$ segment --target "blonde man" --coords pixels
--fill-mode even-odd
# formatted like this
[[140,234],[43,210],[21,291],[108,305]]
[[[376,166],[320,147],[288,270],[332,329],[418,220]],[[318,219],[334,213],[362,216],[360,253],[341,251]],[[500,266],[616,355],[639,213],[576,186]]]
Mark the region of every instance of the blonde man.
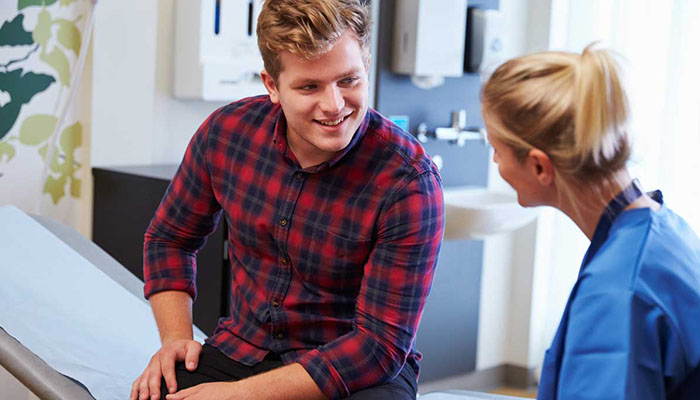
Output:
[[[261,76],[269,94],[237,101],[214,112],[194,135],[182,163],[148,229],[144,249],[145,293],[152,305],[162,338],[162,346],[133,386],[131,398],[204,399],[415,399],[419,354],[413,347],[416,330],[431,284],[443,230],[443,203],[439,174],[418,142],[368,107],[369,33],[369,8],[358,0],[267,0],[258,19],[259,46],[266,66]],[[193,255],[214,228],[222,213],[226,216],[232,273],[231,316],[223,319],[203,347],[192,339],[190,305],[195,295]]]

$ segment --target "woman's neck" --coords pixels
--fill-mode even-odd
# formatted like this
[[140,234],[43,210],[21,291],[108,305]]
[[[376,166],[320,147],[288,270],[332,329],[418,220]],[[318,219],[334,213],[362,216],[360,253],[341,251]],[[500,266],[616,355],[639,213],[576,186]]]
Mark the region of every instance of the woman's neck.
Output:
[[[571,196],[567,196],[562,193],[560,203],[557,207],[569,217],[589,239],[592,239],[601,216],[609,202],[626,187],[630,184],[632,180],[627,170],[624,169],[614,174],[612,178],[597,186],[597,190],[593,190],[589,187],[572,187],[571,192]],[[651,208],[655,211],[659,209],[660,205],[648,196],[643,195],[625,208],[625,210],[635,208]]]

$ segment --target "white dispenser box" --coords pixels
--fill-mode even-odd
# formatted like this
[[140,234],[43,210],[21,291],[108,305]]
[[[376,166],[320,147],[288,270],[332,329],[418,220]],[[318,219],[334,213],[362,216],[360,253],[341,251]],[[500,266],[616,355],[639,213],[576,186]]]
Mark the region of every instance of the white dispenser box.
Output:
[[176,0],[174,96],[178,98],[212,101],[234,101],[245,97],[267,93],[258,74],[264,67],[257,45],[256,26],[262,3],[258,0]]
[[467,9],[467,0],[397,0],[395,4],[394,25],[393,72],[406,75],[423,76],[458,77],[463,75],[464,65],[465,38]]
[[471,9],[470,25],[468,28],[470,45],[470,53],[467,58],[468,62],[465,68],[470,72],[483,72],[492,71],[507,58],[505,54],[504,31],[505,20],[503,14],[497,10],[493,10]]

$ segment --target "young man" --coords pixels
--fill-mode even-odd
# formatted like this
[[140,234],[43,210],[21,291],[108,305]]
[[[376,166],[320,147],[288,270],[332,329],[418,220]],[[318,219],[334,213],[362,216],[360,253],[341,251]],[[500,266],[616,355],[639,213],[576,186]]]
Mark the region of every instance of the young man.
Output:
[[[269,94],[234,102],[214,112],[197,131],[174,178],[147,231],[144,249],[145,294],[151,302],[163,344],[133,386],[131,398],[204,399],[380,399],[415,399],[419,354],[412,345],[432,280],[443,229],[443,202],[439,174],[417,141],[368,107],[369,9],[358,0],[266,0],[258,21],[258,38],[265,65],[262,77]],[[194,255],[224,213],[227,222],[232,274],[232,315],[221,322],[203,347],[191,338],[191,304],[195,294]]]

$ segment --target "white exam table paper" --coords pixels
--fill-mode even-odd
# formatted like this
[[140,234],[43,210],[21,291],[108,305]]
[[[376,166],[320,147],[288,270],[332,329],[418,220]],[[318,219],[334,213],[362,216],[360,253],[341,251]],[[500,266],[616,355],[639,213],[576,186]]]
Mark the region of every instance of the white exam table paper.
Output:
[[132,382],[143,370],[151,356],[160,346],[157,328],[148,304],[125,289],[29,216],[11,205],[0,208],[0,326],[57,371],[82,383],[96,399],[121,399],[128,398]]

